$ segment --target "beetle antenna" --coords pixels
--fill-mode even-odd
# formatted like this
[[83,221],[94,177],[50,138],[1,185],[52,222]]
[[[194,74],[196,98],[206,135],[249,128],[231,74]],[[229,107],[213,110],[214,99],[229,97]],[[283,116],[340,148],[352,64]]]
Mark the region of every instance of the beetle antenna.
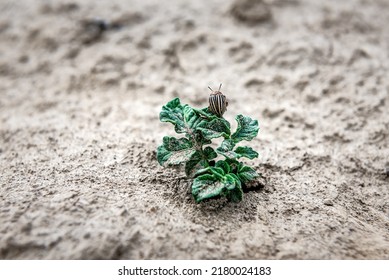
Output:
[[210,87],[210,86],[207,87],[210,89],[213,93],[213,91]]
[[222,82],[219,87],[219,90],[217,91],[220,91],[222,84]]

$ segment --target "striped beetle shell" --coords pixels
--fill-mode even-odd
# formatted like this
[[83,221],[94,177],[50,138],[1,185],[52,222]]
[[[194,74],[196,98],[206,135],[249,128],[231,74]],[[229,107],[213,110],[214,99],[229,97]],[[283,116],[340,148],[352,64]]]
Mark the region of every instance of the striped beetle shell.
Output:
[[208,110],[220,117],[222,117],[225,112],[226,111],[227,111],[228,102],[226,97],[221,91],[220,93],[221,84],[218,91],[214,91],[209,87],[210,88],[212,92],[209,97],[209,105]]

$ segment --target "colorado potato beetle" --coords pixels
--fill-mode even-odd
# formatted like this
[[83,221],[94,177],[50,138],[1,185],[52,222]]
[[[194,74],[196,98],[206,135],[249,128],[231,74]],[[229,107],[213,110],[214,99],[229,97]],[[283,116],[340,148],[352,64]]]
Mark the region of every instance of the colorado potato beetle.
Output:
[[209,105],[208,110],[213,113],[220,117],[222,117],[225,112],[226,111],[227,111],[228,102],[225,95],[221,92],[220,91],[222,84],[220,84],[219,88],[217,91],[213,91],[208,85],[208,87],[212,92],[209,97]]

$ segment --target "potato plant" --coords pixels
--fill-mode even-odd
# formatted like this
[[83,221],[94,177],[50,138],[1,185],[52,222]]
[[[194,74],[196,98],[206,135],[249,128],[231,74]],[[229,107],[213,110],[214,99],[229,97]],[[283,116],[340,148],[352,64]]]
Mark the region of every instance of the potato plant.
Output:
[[[185,165],[185,172],[187,176],[193,178],[192,193],[196,203],[207,199],[221,197],[226,197],[229,201],[238,202],[242,200],[243,196],[242,186],[260,176],[253,168],[246,165],[239,160],[242,158],[255,159],[259,154],[249,146],[238,146],[243,140],[250,141],[257,136],[259,130],[258,121],[240,114],[236,116],[237,128],[235,132],[231,133],[230,124],[227,120],[211,112],[209,108],[197,109],[181,104],[179,98],[175,98],[162,107],[159,119],[163,122],[168,122],[173,124],[176,133],[184,135],[180,138],[168,136],[163,137],[162,143],[157,150],[157,160],[161,166]],[[219,147],[215,149],[210,146],[212,139],[224,137]]]

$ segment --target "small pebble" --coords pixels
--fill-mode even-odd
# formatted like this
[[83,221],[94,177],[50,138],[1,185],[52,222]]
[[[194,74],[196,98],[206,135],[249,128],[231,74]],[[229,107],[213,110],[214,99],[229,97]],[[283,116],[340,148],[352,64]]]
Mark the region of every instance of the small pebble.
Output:
[[209,233],[214,232],[214,229],[212,228],[206,228],[204,229],[205,233]]
[[244,22],[251,24],[255,24],[268,21],[272,19],[272,13],[269,6],[265,1],[261,0],[236,0],[231,7],[231,13],[233,17],[239,21]]
[[333,206],[334,205],[332,200],[330,199],[326,199],[323,201],[324,205],[331,206]]
[[385,167],[385,172],[388,177],[389,175],[389,165],[388,163]]
[[269,214],[270,213],[274,213],[275,211],[275,207],[274,206],[270,206],[268,209]]

